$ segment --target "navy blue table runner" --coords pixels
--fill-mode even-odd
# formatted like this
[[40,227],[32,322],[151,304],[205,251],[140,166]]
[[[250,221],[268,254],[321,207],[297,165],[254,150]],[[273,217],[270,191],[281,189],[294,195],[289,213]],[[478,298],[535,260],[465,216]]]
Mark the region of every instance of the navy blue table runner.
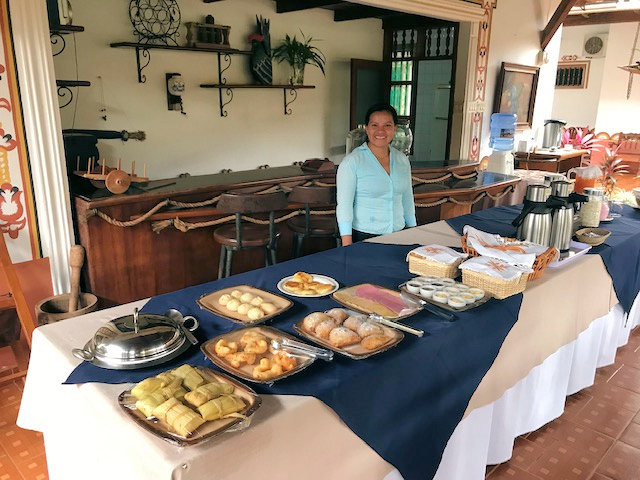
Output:
[[[601,223],[600,227],[611,231],[611,236],[601,245],[593,248],[587,253],[600,255],[612,280],[616,294],[625,311],[629,312],[634,301],[640,290],[640,211],[624,204],[621,216],[606,223]],[[523,205],[497,207],[445,220],[461,236],[465,225],[470,225],[478,229],[491,233],[496,233],[503,236],[515,237],[515,228],[510,224],[520,212]]]
[[[463,415],[473,393],[493,362],[505,338],[517,319],[523,295],[517,295],[502,301],[491,300],[478,308],[458,314],[458,321],[451,323],[441,320],[427,312],[421,312],[404,321],[429,333],[423,339],[406,334],[402,342],[390,350],[363,360],[353,360],[337,354],[331,363],[317,361],[302,372],[277,382],[272,386],[249,384],[261,394],[313,395],[332,408],[352,431],[398,469],[407,480],[432,478],[436,471],[446,444]],[[278,280],[299,270],[328,275],[339,281],[342,287],[369,281],[392,289],[411,277],[405,259],[407,252],[416,247],[368,243],[358,243],[348,247],[335,249],[153,298],[141,310],[150,313],[162,313],[169,308],[177,308],[184,314],[194,314],[200,321],[201,328],[195,333],[201,341],[240,327],[199,308],[195,302],[199,296],[229,286],[248,284],[277,293],[276,284]],[[84,362],[75,369],[65,383],[101,382],[106,383],[134,382],[185,363],[216,368],[195,346],[179,358],[158,367],[132,371],[105,370]],[[318,298],[293,298],[295,306],[270,322],[275,327],[294,334],[292,325],[309,313],[338,306],[330,297]]]

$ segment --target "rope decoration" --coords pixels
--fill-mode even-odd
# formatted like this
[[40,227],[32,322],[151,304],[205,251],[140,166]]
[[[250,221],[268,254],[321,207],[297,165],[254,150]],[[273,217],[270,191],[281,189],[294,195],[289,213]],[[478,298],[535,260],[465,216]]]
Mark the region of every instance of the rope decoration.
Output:
[[469,174],[463,175],[456,174],[455,172],[450,172],[442,176],[431,179],[425,179],[415,176],[411,177],[414,182],[421,184],[425,184],[438,183],[442,181],[446,180],[452,177],[459,180],[469,179],[477,177],[477,171]]
[[426,208],[438,206],[443,204],[449,202],[460,205],[472,205],[478,202],[484,198],[488,197],[493,200],[497,200],[514,191],[515,187],[511,185],[506,188],[499,194],[493,195],[487,192],[482,192],[476,196],[473,200],[469,201],[459,201],[452,197],[444,197],[431,203],[421,204],[416,203],[414,207],[421,208]]
[[[152,229],[155,233],[159,233],[164,229],[171,226],[185,233],[193,229],[215,226],[235,219],[235,214],[222,218],[205,222],[186,222],[177,217],[174,219],[170,219],[154,222],[152,224]],[[296,210],[273,220],[275,224],[280,223],[296,216],[304,214],[305,210]],[[246,216],[241,216],[242,220],[252,223],[262,225],[268,225],[269,221]],[[324,211],[310,211],[310,215],[328,215],[335,214],[335,210],[328,210]]]

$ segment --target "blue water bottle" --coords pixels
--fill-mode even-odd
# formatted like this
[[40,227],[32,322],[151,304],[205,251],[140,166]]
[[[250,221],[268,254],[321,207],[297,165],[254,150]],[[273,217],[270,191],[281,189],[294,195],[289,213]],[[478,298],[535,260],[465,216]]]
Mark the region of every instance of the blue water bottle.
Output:
[[493,151],[511,151],[514,147],[514,142],[515,126],[517,117],[515,114],[505,113],[494,113],[491,115],[490,128],[490,139],[489,146],[495,150]]

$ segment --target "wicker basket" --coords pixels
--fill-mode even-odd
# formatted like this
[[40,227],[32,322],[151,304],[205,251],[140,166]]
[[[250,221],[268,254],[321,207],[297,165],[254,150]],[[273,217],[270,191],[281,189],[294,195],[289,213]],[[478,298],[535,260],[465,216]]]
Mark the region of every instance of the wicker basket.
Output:
[[[537,256],[532,267],[534,271],[528,275],[528,280],[534,280],[540,278],[548,264],[558,257],[558,250],[554,247],[550,247],[541,254]],[[461,238],[462,251],[466,253],[471,257],[475,257],[479,256],[478,252],[467,243],[467,235],[463,235]],[[503,237],[505,241],[517,241],[516,239],[505,237]]]
[[520,278],[512,281],[506,281],[486,274],[473,271],[466,269],[462,269],[462,280],[465,285],[479,288],[499,299],[503,299],[515,294],[525,291],[527,279],[527,275],[521,275]]
[[447,264],[439,262],[410,253],[409,254],[409,272],[415,274],[427,276],[431,276],[451,278],[455,278],[458,274],[458,267],[464,258],[460,258],[450,264]]

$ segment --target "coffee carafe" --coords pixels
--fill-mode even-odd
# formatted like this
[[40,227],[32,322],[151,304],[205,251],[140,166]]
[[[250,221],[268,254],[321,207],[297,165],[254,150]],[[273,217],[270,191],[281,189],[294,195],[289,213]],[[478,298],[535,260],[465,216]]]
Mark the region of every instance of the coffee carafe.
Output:
[[547,202],[548,191],[546,185],[528,185],[526,192],[523,209],[520,215],[511,223],[517,228],[516,235],[517,239],[536,243],[545,246],[549,246],[552,223],[551,209],[548,207]]
[[574,211],[573,203],[585,201],[586,196],[575,193],[570,193],[571,183],[564,181],[555,181],[551,183],[551,195],[547,203],[552,207],[552,223],[550,239],[550,245],[555,247],[562,252],[567,251],[570,247],[571,238],[573,233]]

